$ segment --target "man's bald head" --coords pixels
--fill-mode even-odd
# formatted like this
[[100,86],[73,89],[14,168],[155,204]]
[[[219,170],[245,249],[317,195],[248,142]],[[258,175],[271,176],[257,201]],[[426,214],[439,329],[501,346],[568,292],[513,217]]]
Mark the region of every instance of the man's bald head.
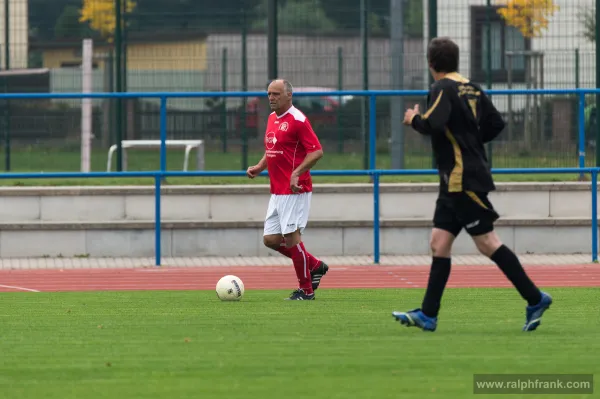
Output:
[[271,85],[280,89],[282,88],[284,92],[291,94],[293,93],[293,87],[291,83],[288,80],[284,79],[276,79],[270,82],[269,88]]
[[280,115],[285,112],[291,107],[292,103],[293,88],[292,84],[288,81],[284,79],[275,79],[269,84],[268,89],[268,96],[271,109]]

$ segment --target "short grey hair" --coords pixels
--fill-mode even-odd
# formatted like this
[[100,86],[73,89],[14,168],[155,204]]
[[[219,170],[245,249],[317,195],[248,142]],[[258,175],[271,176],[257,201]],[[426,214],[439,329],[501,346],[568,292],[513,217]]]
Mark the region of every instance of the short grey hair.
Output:
[[284,89],[285,87],[286,92],[292,94],[293,92],[293,87],[291,83],[287,80],[283,79]]
[[270,82],[272,83],[276,81],[280,81],[282,82],[284,86],[284,90],[288,93],[292,94],[293,92],[293,87],[291,83],[288,80],[284,79],[275,79]]

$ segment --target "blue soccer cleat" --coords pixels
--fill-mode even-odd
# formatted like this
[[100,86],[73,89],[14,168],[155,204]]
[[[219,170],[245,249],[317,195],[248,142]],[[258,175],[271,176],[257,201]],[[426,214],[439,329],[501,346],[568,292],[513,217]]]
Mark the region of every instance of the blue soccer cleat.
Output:
[[398,312],[394,311],[392,314],[394,318],[402,324],[408,327],[416,327],[420,328],[425,331],[435,331],[437,326],[437,317],[431,317],[427,316],[419,309],[415,309],[408,312]]
[[552,303],[552,299],[550,295],[546,293],[542,292],[542,298],[539,304],[532,306],[526,306],[526,322],[523,328],[523,331],[531,331],[536,330],[541,323],[541,318],[544,312],[549,308]]

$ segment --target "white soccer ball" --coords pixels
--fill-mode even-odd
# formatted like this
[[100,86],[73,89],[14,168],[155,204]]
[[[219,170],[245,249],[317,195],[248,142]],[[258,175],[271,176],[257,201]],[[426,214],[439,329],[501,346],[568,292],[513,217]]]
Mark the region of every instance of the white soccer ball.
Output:
[[232,275],[226,275],[220,279],[217,283],[216,288],[216,293],[219,299],[223,301],[239,301],[243,297],[244,293],[244,285],[241,279],[236,276]]

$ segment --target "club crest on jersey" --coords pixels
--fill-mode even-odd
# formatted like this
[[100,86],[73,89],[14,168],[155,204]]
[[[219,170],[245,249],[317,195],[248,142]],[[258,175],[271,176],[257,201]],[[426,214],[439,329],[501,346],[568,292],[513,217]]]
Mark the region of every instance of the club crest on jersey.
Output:
[[288,122],[284,122],[279,126],[279,130],[283,131],[287,131],[288,127]]
[[276,137],[275,132],[269,132],[265,137],[265,145],[268,150],[272,150],[277,142],[277,138]]

